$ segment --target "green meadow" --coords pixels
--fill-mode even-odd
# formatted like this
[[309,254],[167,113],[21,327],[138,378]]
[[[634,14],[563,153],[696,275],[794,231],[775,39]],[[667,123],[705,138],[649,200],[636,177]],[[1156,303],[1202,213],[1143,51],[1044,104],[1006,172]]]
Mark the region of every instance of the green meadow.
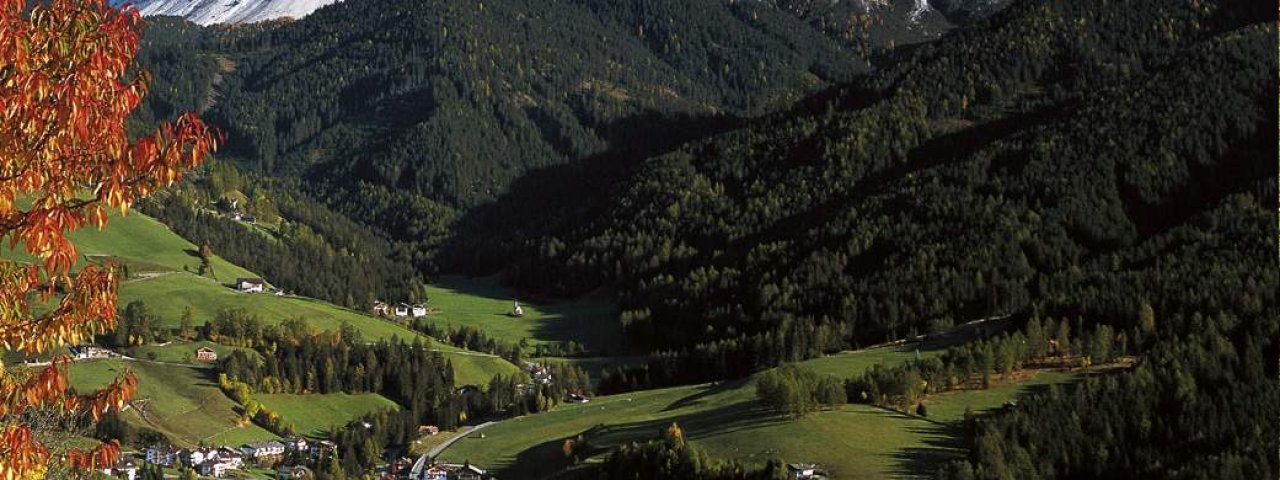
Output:
[[270,409],[280,414],[287,424],[292,424],[298,434],[315,438],[324,437],[332,427],[340,427],[362,415],[388,409],[398,410],[399,406],[394,402],[380,395],[371,393],[357,394],[333,393],[335,394],[309,394],[305,395],[287,394],[258,394],[253,397]]
[[[143,301],[165,326],[178,327],[184,309],[191,308],[196,326],[204,324],[221,310],[240,308],[259,316],[266,322],[277,323],[289,318],[303,318],[316,330],[337,330],[344,322],[350,324],[368,340],[399,338],[408,341],[421,335],[399,324],[361,312],[336,306],[330,303],[305,297],[283,297],[266,294],[246,294],[235,291],[231,286],[236,278],[261,276],[216,256],[211,259],[212,275],[196,276],[200,262],[197,253],[198,247],[177,235],[160,222],[136,211],[124,216],[113,212],[105,229],[84,228],[70,235],[83,258],[80,265],[109,258],[129,268],[131,277],[121,283],[118,302],[121,307],[133,301]],[[470,352],[429,340],[432,347],[444,353],[452,361],[459,384],[484,384],[496,373],[510,374],[518,369],[502,358]],[[182,362],[184,352],[181,347],[155,349],[159,360]],[[30,260],[22,251],[5,250],[7,258]]]
[[[576,340],[590,351],[603,355],[618,355],[626,352],[616,309],[607,299],[595,296],[553,302],[521,298],[514,292],[503,286],[494,278],[481,278],[446,276],[427,286],[428,302],[430,312],[427,318],[441,326],[448,325],[474,327],[497,339],[515,343],[525,340],[532,344]],[[518,298],[525,313],[521,318],[510,315]]]
[[[776,457],[788,462],[818,463],[835,478],[878,478],[929,475],[943,461],[964,454],[958,442],[958,423],[968,407],[978,412],[997,408],[1022,393],[1039,386],[1072,380],[1071,373],[1043,372],[1017,384],[999,385],[989,390],[953,392],[930,397],[926,404],[930,414],[925,418],[867,405],[851,404],[812,413],[798,419],[783,418],[762,409],[755,398],[754,379],[635,392],[597,398],[585,405],[563,405],[550,412],[507,420],[484,430],[484,439],[472,435],[443,452],[442,459],[453,462],[468,461],[498,470],[502,478],[539,478],[563,466],[562,440],[583,433],[594,449],[653,438],[672,421],[681,424],[689,438],[715,456],[757,463]],[[895,363],[915,358],[916,344],[846,353],[803,362],[812,369],[844,378],[855,375],[876,362]],[[942,346],[920,344],[922,355],[940,355]]]
[[255,425],[238,426],[239,407],[218,389],[212,370],[205,368],[134,361],[110,360],[88,360],[74,363],[70,368],[71,385],[81,391],[89,391],[106,385],[126,368],[134,372],[138,380],[138,390],[125,415],[136,423],[157,430],[182,446],[195,446],[201,443],[219,445],[237,445],[249,442],[275,438],[275,435]]
[[138,359],[172,363],[198,364],[196,358],[196,350],[206,347],[214,350],[220,358],[230,354],[236,350],[253,351],[250,349],[227,346],[208,341],[199,341],[187,342],[175,341],[164,345],[149,345],[137,346],[130,349],[128,354]]

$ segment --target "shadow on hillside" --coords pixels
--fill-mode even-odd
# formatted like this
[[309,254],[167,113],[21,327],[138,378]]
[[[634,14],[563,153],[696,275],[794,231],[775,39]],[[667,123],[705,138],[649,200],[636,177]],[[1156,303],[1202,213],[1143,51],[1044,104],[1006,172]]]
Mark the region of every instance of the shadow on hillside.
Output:
[[[666,416],[649,420],[611,425],[600,424],[581,432],[591,449],[588,455],[604,452],[613,447],[631,442],[642,442],[659,438],[671,423],[678,423],[684,430],[688,438],[695,440],[709,436],[769,426],[786,421],[748,401],[744,401],[686,415]],[[564,440],[575,437],[580,433],[575,433],[567,436],[546,441],[517,453],[509,467],[498,473],[500,478],[517,480],[542,478],[568,465],[563,452]]]
[[948,461],[964,457],[967,448],[963,438],[963,430],[958,424],[918,421],[916,425],[907,428],[912,434],[922,437],[925,446],[907,448],[891,454],[894,461],[893,473],[895,477],[906,477],[915,478],[930,477]]
[[698,392],[680,399],[672,403],[661,411],[667,412],[690,406],[701,404],[709,397],[713,395],[742,387],[746,382],[746,380],[737,380],[735,381],[725,381],[717,382],[704,388]]
[[648,158],[675,150],[682,144],[721,133],[743,125],[744,121],[733,116],[692,114],[665,114],[654,111],[645,111],[595,128],[595,133],[606,141],[610,148],[598,153],[562,164],[529,170],[515,178],[504,193],[495,200],[468,210],[456,222],[455,235],[442,248],[440,257],[444,271],[488,275],[500,272],[526,290],[561,296],[576,296],[593,290],[596,282],[588,278],[570,278],[575,276],[544,276],[545,266],[510,255],[523,241],[551,232],[566,231],[562,227],[578,225],[602,212],[616,182],[628,176],[634,167]]

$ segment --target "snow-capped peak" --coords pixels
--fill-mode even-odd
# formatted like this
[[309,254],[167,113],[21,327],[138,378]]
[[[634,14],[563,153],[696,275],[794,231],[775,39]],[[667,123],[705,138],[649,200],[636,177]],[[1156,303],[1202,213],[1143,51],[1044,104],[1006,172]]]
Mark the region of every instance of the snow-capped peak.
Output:
[[223,23],[250,23],[286,17],[301,18],[322,7],[333,3],[338,0],[138,0],[136,6],[143,16],[181,16],[197,24],[208,25]]

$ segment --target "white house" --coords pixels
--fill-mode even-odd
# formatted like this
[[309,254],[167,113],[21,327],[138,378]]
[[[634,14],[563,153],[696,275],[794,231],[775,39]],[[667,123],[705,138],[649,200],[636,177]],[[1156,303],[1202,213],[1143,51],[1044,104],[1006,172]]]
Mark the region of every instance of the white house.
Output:
[[243,448],[242,451],[246,456],[256,459],[267,457],[283,455],[285,451],[285,445],[277,441],[271,441],[269,442],[250,444]]
[[197,466],[196,471],[202,476],[218,478],[225,476],[227,471],[236,468],[229,463],[221,461],[207,461]]
[[524,315],[524,311],[518,300],[514,302],[514,307],[512,315],[516,317],[521,317]]
[[385,316],[389,314],[390,308],[388,304],[380,300],[373,302],[372,310],[374,314],[381,316]]
[[422,317],[427,315],[427,308],[425,304],[420,303],[412,305],[411,312],[413,317]]
[[396,305],[394,311],[394,315],[398,317],[402,317],[410,315],[411,306],[405,303],[400,303]]
[[228,465],[232,468],[239,468],[244,465],[244,461],[242,453],[230,447],[223,447],[219,449],[218,461]]
[[237,290],[247,293],[260,293],[264,291],[266,282],[261,278],[238,278],[235,284]]
[[217,460],[218,456],[218,452],[216,449],[206,448],[197,448],[185,452],[184,456],[184,463],[189,466],[197,467],[207,462],[212,462]]

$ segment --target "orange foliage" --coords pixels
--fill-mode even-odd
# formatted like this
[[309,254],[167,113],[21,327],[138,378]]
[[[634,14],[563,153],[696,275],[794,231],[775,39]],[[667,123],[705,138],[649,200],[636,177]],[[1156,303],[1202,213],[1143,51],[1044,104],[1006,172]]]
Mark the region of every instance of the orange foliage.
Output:
[[[105,227],[107,207],[126,212],[135,200],[179,180],[183,172],[198,165],[216,146],[215,133],[189,113],[146,137],[130,141],[125,132],[124,120],[138,105],[146,91],[146,75],[131,73],[141,30],[141,19],[133,8],[115,9],[104,0],[0,0],[0,235],[8,236],[10,249],[20,245],[39,260],[34,266],[0,259],[0,348],[40,354],[58,346],[83,342],[115,326],[117,275],[114,269],[86,266],[73,274],[71,269],[79,256],[65,235],[85,225]],[[31,408],[51,408],[73,413],[89,413],[96,421],[102,414],[121,409],[135,389],[136,380],[127,371],[101,391],[76,397],[67,393],[67,362],[64,357],[26,380],[17,380],[0,369],[0,480],[15,479],[43,469],[50,456],[20,415]],[[112,442],[87,452],[69,451],[66,461],[82,469],[114,464],[120,447]],[[31,306],[56,299],[56,307],[37,316]]]

